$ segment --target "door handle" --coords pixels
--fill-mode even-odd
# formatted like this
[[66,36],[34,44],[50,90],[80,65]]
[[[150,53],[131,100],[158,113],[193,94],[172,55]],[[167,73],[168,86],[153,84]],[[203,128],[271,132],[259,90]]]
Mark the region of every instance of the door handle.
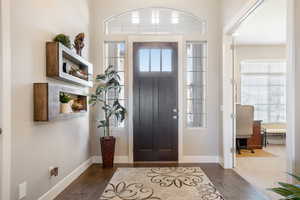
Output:
[[177,109],[172,109],[173,113],[177,113]]
[[0,128],[0,136],[2,133],[2,128]]
[[174,114],[173,119],[177,119],[177,115],[175,115]]

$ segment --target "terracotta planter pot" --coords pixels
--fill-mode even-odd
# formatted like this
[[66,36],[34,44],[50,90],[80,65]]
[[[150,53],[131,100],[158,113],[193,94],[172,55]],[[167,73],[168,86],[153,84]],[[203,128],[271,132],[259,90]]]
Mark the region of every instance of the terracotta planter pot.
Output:
[[101,148],[102,155],[103,167],[106,168],[112,168],[114,163],[115,144],[116,140],[115,137],[109,136],[107,137],[102,137],[100,138]]

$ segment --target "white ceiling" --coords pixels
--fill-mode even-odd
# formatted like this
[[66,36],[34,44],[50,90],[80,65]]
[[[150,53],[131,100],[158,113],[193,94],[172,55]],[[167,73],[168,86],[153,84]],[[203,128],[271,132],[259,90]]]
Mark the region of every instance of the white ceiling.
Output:
[[286,0],[265,0],[265,2],[251,14],[239,28],[235,34],[237,44],[248,44],[252,45],[259,44],[286,44]]

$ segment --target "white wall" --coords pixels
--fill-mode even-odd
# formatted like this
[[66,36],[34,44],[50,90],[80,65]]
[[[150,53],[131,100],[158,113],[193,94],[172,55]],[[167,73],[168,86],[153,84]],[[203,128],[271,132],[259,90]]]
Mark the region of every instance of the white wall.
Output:
[[[184,155],[195,156],[219,156],[219,133],[220,129],[219,124],[219,91],[220,93],[219,82],[220,61],[221,53],[221,24],[220,20],[221,16],[219,14],[221,10],[221,6],[218,0],[194,0],[182,1],[166,0],[162,1],[154,0],[124,0],[122,1],[112,0],[110,1],[93,1],[93,5],[91,6],[93,9],[91,18],[92,20],[92,38],[91,47],[93,50],[92,55],[96,73],[100,73],[104,62],[102,58],[103,52],[103,48],[102,50],[104,39],[103,20],[113,15],[115,15],[131,9],[150,7],[165,7],[178,9],[193,13],[197,16],[206,19],[208,24],[208,44],[209,48],[208,85],[208,128],[200,130],[186,130],[183,135],[184,144],[183,149]],[[116,155],[128,156],[128,131],[126,130],[122,132],[114,133],[117,138],[117,146]],[[92,128],[92,151],[93,155],[100,155],[99,139],[101,131],[93,125]]]
[[295,0],[295,4],[294,6],[295,12],[295,16],[294,20],[295,24],[295,28],[294,32],[295,36],[295,50],[296,48],[295,56],[296,60],[295,79],[295,139],[295,158],[296,170],[299,174],[300,172],[300,104],[298,103],[300,100],[300,78],[299,80],[300,74],[300,68],[299,70],[300,62],[300,11],[300,2],[297,0]]
[[[89,141],[89,118],[88,114],[84,117],[75,119],[42,123],[37,123],[33,122],[33,82],[55,82],[46,78],[45,53],[45,42],[52,40],[55,34],[62,33],[68,34],[73,38],[78,32],[85,32],[88,39],[89,23],[89,13],[88,0],[29,0],[23,1],[15,0],[11,0],[11,20],[12,74],[11,78],[12,84],[12,175],[12,186],[11,190],[12,200],[16,200],[18,195],[18,185],[24,181],[27,181],[27,195],[26,200],[35,200],[48,190],[60,180],[71,172],[90,156]],[[59,175],[57,178],[49,179],[48,170],[50,166],[59,166]],[[88,56],[89,45],[87,40],[84,52],[84,57]]]
[[[3,111],[4,106],[3,103],[3,89],[4,89],[2,85],[3,85],[3,69],[4,71],[3,62],[3,21],[3,15],[2,13],[3,9],[2,5],[2,1],[0,1],[0,8],[1,12],[0,13],[2,14],[0,18],[1,19],[0,26],[0,81],[1,85],[0,90],[0,126],[2,130],[3,124],[3,116],[4,118]],[[2,197],[3,190],[2,186],[3,175],[2,177],[3,163],[3,137],[1,132],[0,137],[0,197]]]
[[[2,130],[3,124],[3,116],[4,118],[3,111],[4,106],[3,103],[3,89],[4,89],[2,85],[3,85],[3,69],[4,71],[3,62],[3,21],[3,16],[2,11],[3,13],[2,1],[0,1],[0,13],[2,14],[0,18],[1,19],[0,26],[0,82],[2,87],[0,87],[0,126]],[[3,137],[1,132],[0,137],[0,198],[2,197],[3,189],[2,185],[3,186],[2,182],[3,178],[2,174],[3,174],[3,152]]]
[[0,173],[1,175],[0,179],[1,183],[0,199],[9,199],[10,193],[11,157],[11,83],[10,79],[11,69],[11,60],[10,37],[10,0],[1,0],[1,18],[0,16],[1,24],[1,70],[0,74],[1,78],[1,101],[0,107],[1,117],[1,127],[3,131],[1,136],[0,153],[2,157],[1,161],[1,169]]
[[235,47],[235,79],[237,83],[237,103],[240,103],[240,65],[242,61],[249,60],[286,60],[286,46],[284,45],[239,45]]
[[222,18],[223,22],[223,26],[227,26],[234,18],[240,14],[246,6],[247,5],[251,3],[253,3],[257,0],[222,0],[222,4],[223,10],[222,8],[223,14]]

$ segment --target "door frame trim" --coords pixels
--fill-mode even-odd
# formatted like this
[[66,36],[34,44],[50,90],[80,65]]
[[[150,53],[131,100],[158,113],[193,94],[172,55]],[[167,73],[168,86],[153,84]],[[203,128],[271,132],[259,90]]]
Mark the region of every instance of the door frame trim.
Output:
[[[297,168],[295,160],[296,158],[296,129],[295,131],[296,124],[295,111],[296,105],[295,101],[296,93],[295,87],[296,87],[295,79],[296,69],[296,41],[295,30],[296,26],[295,7],[296,0],[287,0],[287,58],[287,77],[289,81],[287,83],[287,135],[286,139],[287,151],[287,168],[288,172],[293,173]],[[292,177],[288,176],[289,181],[292,182],[294,181]]]
[[241,9],[231,21],[223,27],[222,44],[223,42],[222,75],[223,79],[222,88],[222,95],[223,93],[222,101],[223,105],[222,106],[222,119],[223,125],[222,129],[223,135],[223,155],[221,155],[221,164],[225,169],[229,169],[234,168],[235,160],[236,159],[235,152],[235,119],[232,117],[235,116],[234,99],[234,90],[233,92],[234,84],[234,63],[232,59],[234,55],[233,47],[234,43],[234,33],[240,26],[265,0],[252,0],[247,2],[245,6]]
[[[178,103],[178,161],[179,163],[183,161],[183,111],[179,109],[183,109],[183,98],[179,98],[183,96],[183,78],[182,74],[184,73],[183,69],[183,40],[182,36],[156,36],[158,35],[152,36],[148,36],[141,35],[137,36],[128,36],[128,41],[127,45],[128,53],[128,66],[133,66],[133,43],[136,42],[176,42],[178,45]],[[128,131],[129,129],[128,138],[128,156],[129,154],[128,160],[130,163],[134,163],[133,156],[133,110],[133,67],[128,67]]]
[[11,177],[11,141],[12,136],[11,129],[11,113],[12,115],[11,106],[11,43],[10,36],[11,38],[10,27],[10,0],[0,0],[0,7],[1,11],[0,24],[0,63],[1,79],[0,77],[1,87],[0,91],[1,93],[2,103],[0,104],[1,108],[1,124],[3,132],[1,136],[2,138],[2,163],[1,174],[0,195],[1,193],[0,199],[10,199]]

